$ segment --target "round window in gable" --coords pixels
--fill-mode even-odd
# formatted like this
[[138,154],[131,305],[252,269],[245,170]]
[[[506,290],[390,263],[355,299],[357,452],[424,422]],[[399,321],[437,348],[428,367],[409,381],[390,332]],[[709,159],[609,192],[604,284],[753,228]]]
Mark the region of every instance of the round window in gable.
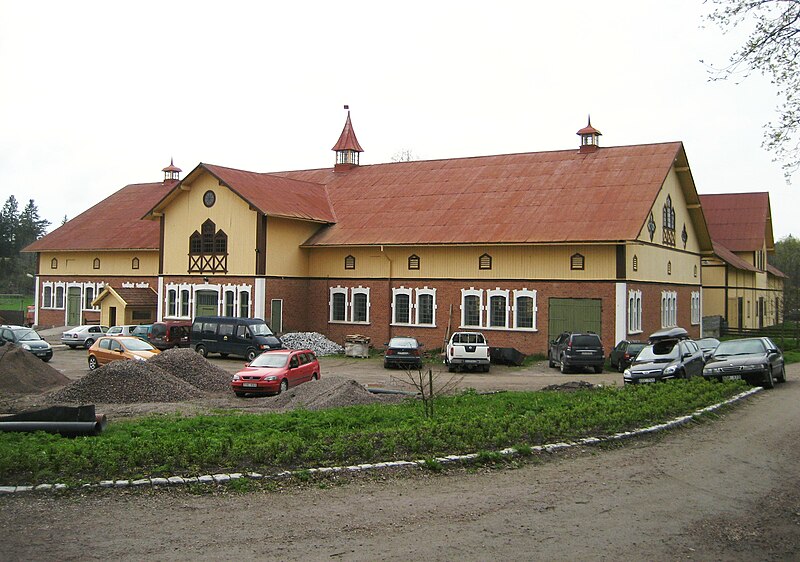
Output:
[[206,207],[211,207],[215,204],[216,198],[216,194],[211,190],[209,190],[204,193],[203,198],[203,202]]

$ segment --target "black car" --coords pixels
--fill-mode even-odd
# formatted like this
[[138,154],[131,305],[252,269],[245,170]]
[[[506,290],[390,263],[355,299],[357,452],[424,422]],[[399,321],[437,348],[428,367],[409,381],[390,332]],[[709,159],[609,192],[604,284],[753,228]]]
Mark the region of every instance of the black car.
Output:
[[592,332],[580,333],[564,332],[550,342],[548,356],[550,368],[559,366],[562,373],[566,373],[573,369],[579,368],[590,367],[594,369],[595,373],[602,373],[605,361],[604,349],[598,335]]
[[412,337],[394,337],[386,344],[386,349],[384,355],[384,368],[398,367],[407,368],[420,369],[423,363],[421,350],[422,344]]
[[53,356],[53,350],[50,344],[41,338],[37,332],[31,328],[20,326],[4,325],[0,327],[0,346],[7,342],[12,343],[30,352],[47,363]]
[[701,350],[703,351],[705,359],[708,360],[720,342],[718,339],[711,337],[707,337],[696,341]]
[[636,356],[647,344],[636,340],[621,340],[611,352],[609,356],[609,361],[612,368],[616,368],[619,372],[623,372],[629,366]]
[[675,379],[684,379],[703,374],[704,359],[703,354],[696,342],[688,338],[686,331],[682,329],[673,329],[655,333],[650,336],[651,343],[641,350],[629,368],[624,371],[623,378],[625,384],[640,384]]
[[727,380],[745,380],[750,384],[773,388],[775,382],[786,382],[784,358],[781,351],[769,337],[757,337],[725,341],[719,344],[709,359],[703,371],[703,375],[706,379]]

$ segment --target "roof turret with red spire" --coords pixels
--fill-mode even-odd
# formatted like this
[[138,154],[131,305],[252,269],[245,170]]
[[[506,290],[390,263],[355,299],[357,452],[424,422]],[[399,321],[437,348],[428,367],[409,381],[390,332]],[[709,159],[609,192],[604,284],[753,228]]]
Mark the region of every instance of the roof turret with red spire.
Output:
[[359,165],[359,155],[363,150],[356,137],[352,124],[350,116],[349,106],[345,104],[344,109],[348,111],[345,124],[341,134],[337,142],[332,149],[336,154],[336,163],[333,171],[341,171],[350,169]]
[[181,169],[174,165],[173,159],[171,157],[170,165],[161,170],[164,172],[164,183],[172,182],[176,182],[180,180],[180,174],[182,171]]
[[576,134],[581,137],[580,153],[588,153],[595,152],[599,147],[599,137],[603,133],[591,126],[591,119],[589,115],[587,126],[579,130]]

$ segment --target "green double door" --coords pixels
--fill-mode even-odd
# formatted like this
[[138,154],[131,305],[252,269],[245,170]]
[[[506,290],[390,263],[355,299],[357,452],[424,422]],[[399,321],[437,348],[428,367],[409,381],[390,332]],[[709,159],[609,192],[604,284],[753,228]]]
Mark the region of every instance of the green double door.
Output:
[[195,316],[214,316],[218,315],[218,302],[219,296],[217,291],[205,291],[201,290],[196,292],[195,297]]
[[549,340],[553,339],[563,332],[585,332],[589,331],[597,333],[602,339],[602,299],[573,299],[549,298]]

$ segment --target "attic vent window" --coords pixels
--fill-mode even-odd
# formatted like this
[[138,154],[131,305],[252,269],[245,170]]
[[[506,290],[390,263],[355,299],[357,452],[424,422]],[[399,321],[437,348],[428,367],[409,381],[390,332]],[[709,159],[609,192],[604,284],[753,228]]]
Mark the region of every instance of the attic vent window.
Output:
[[696,278],[698,274],[698,269],[697,265],[694,265],[694,277]]
[[683,248],[685,249],[687,244],[688,238],[688,234],[686,229],[686,225],[684,223],[681,235],[681,239],[683,243]]
[[100,269],[100,260],[99,258],[95,258],[93,261],[93,269]]
[[355,257],[351,255],[349,255],[345,257],[344,262],[344,269],[347,270],[355,270]]
[[51,263],[51,269],[57,269],[58,267],[58,262],[57,258],[52,258]]
[[663,235],[662,242],[666,245],[675,247],[675,211],[672,205],[671,196],[668,195],[663,208],[663,215],[662,219],[663,227]]
[[667,274],[670,275],[672,274],[672,270],[671,261],[668,261],[667,266]]
[[479,257],[479,270],[492,270],[492,257],[487,253],[485,253]]
[[585,259],[583,255],[579,253],[571,255],[570,262],[570,270],[584,270],[584,263]]
[[139,269],[140,265],[140,261],[138,257],[134,257],[133,259],[132,257],[131,267],[132,269],[137,270]]
[[412,254],[412,255],[408,257],[408,269],[411,270],[419,270],[420,268],[420,259],[418,255],[414,254]]
[[633,271],[638,271],[638,256],[636,255],[633,256],[633,260],[632,267]]

